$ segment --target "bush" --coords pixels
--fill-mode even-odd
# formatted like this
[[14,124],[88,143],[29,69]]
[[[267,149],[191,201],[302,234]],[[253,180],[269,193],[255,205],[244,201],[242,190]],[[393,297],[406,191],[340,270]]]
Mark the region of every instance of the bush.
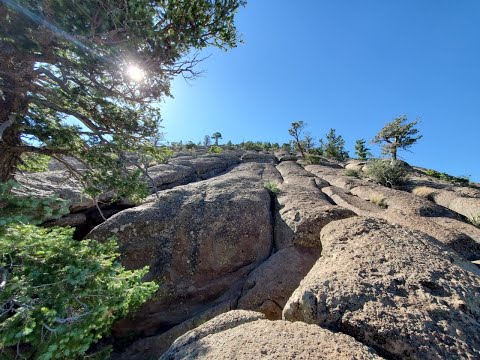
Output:
[[427,199],[432,201],[434,200],[434,196],[436,193],[435,189],[433,189],[429,187],[423,186],[418,186],[420,187],[415,187],[412,191],[413,194],[418,196],[423,197]]
[[351,169],[346,169],[344,172],[344,176],[348,176],[353,177],[360,178],[360,174],[359,171]]
[[320,164],[321,162],[321,157],[319,155],[311,154],[307,154],[306,156],[306,160],[308,164]]
[[386,208],[388,207],[384,196],[380,194],[372,194],[369,198],[370,202],[382,208]]
[[271,193],[275,195],[277,195],[281,191],[278,187],[277,183],[273,181],[268,181],[264,183],[264,188],[268,190]]
[[468,177],[459,177],[453,176],[443,172],[440,172],[433,170],[430,169],[426,171],[426,175],[433,177],[446,181],[450,182],[457,185],[467,186],[471,183]]
[[373,160],[368,163],[365,173],[370,178],[375,182],[384,186],[392,187],[399,186],[403,184],[407,181],[408,177],[408,171],[403,164],[397,161],[391,160]]
[[116,242],[112,239],[102,243],[94,240],[74,241],[72,237],[74,229],[68,228],[42,228],[32,225],[10,224],[3,229],[0,240],[0,272],[4,280],[0,294],[1,313],[0,320],[0,348],[6,358],[65,359],[76,359],[82,357],[92,344],[96,342],[109,331],[113,322],[144,302],[156,291],[157,285],[152,282],[141,282],[148,269],[126,271],[117,260],[118,255]]
[[215,145],[209,148],[207,152],[210,154],[219,154],[223,153],[223,149],[219,146]]

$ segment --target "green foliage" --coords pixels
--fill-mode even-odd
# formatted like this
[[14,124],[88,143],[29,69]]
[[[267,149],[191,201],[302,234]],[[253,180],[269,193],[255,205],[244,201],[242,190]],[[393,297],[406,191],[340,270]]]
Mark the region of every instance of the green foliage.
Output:
[[226,143],[225,147],[229,150],[231,150],[235,149],[235,145],[233,144],[231,140],[230,140]]
[[72,237],[74,228],[42,228],[31,225],[10,225],[5,229],[0,242],[0,269],[6,280],[4,287],[0,293],[0,303],[2,307],[0,322],[0,349],[4,349],[4,357],[13,359],[17,357],[17,348],[22,358],[49,359],[74,359],[81,358],[93,343],[97,341],[109,331],[113,322],[144,302],[156,291],[158,286],[152,282],[141,282],[148,269],[126,271],[116,260],[118,256],[116,242],[112,239],[102,243],[94,240],[74,241]]
[[23,153],[21,156],[21,163],[18,167],[18,169],[27,172],[43,172],[48,170],[48,166],[50,162],[51,158],[50,156],[32,153]]
[[371,142],[375,144],[382,144],[382,153],[385,155],[391,155],[393,160],[397,160],[397,150],[402,149],[406,150],[422,138],[422,135],[417,135],[419,131],[414,127],[418,124],[418,120],[408,123],[406,116],[396,117],[392,122],[387,123],[384,127],[375,137]]
[[360,177],[360,172],[356,170],[351,169],[347,169],[344,171],[344,175],[347,176],[351,177],[360,178],[361,176]]
[[295,146],[295,150],[299,150],[301,154],[304,159],[306,158],[305,152],[303,148],[303,144],[304,140],[301,137],[303,131],[306,125],[305,125],[303,121],[297,121],[299,122],[294,122],[291,124],[291,128],[288,129],[289,134],[294,138],[293,145]]
[[349,158],[348,152],[344,149],[345,141],[341,135],[336,135],[336,130],[332,128],[326,136],[325,142],[322,138],[320,141],[320,146],[322,154],[325,157],[339,161],[343,161]]
[[463,186],[467,186],[471,183],[468,177],[458,177],[450,175],[444,172],[440,172],[430,169],[426,171],[426,175],[433,177],[446,181],[450,182],[454,184]]
[[218,143],[219,139],[222,139],[222,134],[220,132],[216,132],[211,136],[215,141],[215,145],[218,146]]
[[367,176],[377,183],[384,186],[393,187],[403,185],[407,181],[408,177],[408,171],[405,167],[401,162],[392,160],[393,161],[379,160],[371,160],[367,165],[365,172]]
[[195,150],[197,146],[196,145],[196,144],[191,141],[189,141],[185,146],[186,149],[189,150]]
[[213,145],[215,146],[211,146],[208,150],[207,153],[212,154],[219,154],[223,153],[223,149],[219,146],[217,145]]
[[264,188],[268,190],[271,194],[277,195],[281,191],[278,187],[277,183],[274,181],[268,181],[264,183]]
[[356,140],[355,148],[355,152],[357,159],[362,160],[366,160],[372,156],[372,155],[369,151],[370,149],[366,147],[366,140],[362,139],[357,139],[359,140]]
[[281,147],[281,150],[286,151],[290,153],[292,152],[292,148],[290,143],[283,143]]
[[255,143],[252,141],[248,141],[241,144],[241,145],[244,150],[251,151],[259,151],[263,150],[262,143],[260,142]]
[[13,194],[12,190],[21,186],[12,180],[10,180],[5,183],[0,183],[0,235],[3,226],[9,223],[15,222],[24,223],[39,224],[48,219],[52,219],[61,217],[69,212],[69,202],[57,197],[41,198],[37,198],[30,196],[17,196]]
[[143,153],[160,131],[159,101],[171,95],[170,82],[177,75],[192,79],[198,76],[196,69],[199,59],[194,54],[211,45],[226,50],[236,46],[240,42],[234,22],[238,9],[246,3],[242,0],[213,1],[209,0],[164,0],[160,1],[132,0],[121,2],[113,0],[97,1],[20,0],[0,2],[0,31],[2,45],[0,49],[0,93],[9,95],[0,97],[1,125],[8,124],[2,135],[2,143],[15,151],[0,153],[0,181],[11,179],[16,163],[16,155],[25,152],[47,155],[72,156],[85,162],[89,170],[84,180],[89,188],[112,189],[119,186],[115,191],[141,197],[145,195],[145,186],[130,186],[139,179],[137,168],[121,157],[124,152]]
[[306,160],[308,164],[320,164],[321,162],[321,156],[314,154],[310,153],[306,155]]

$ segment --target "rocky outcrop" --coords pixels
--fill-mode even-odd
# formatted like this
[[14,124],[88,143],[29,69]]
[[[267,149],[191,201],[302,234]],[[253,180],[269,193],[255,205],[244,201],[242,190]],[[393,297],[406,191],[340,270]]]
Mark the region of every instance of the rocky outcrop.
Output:
[[275,172],[272,165],[248,163],[241,165],[224,175],[208,180],[177,187],[160,193],[158,198],[152,197],[144,204],[121,212],[97,227],[91,232],[90,237],[103,240],[115,234],[118,239],[124,267],[135,269],[149,265],[150,271],[146,279],[156,279],[161,286],[154,298],[144,305],[136,315],[117,324],[116,333],[134,332],[140,335],[153,335],[176,325],[213,306],[239,296],[246,276],[270,255],[273,240],[269,194],[263,187],[263,183],[272,178],[267,174]]
[[269,321],[261,318],[261,314],[243,311],[232,311],[221,315],[177,339],[170,349],[159,359],[164,360],[189,359],[259,359],[263,358],[278,359],[381,359],[373,350],[359,343],[349,336],[332,332],[314,325],[309,325],[302,323],[292,323],[284,321]]
[[277,164],[277,160],[276,158],[273,154],[267,153],[265,153],[250,151],[248,152],[247,152],[241,156],[241,161],[244,162],[250,162]]
[[322,230],[321,239],[323,248],[321,257],[289,300],[283,311],[283,318],[292,321],[300,321],[321,326],[353,336],[359,341],[373,347],[388,358],[418,358],[427,359],[450,358],[479,358],[480,351],[480,270],[427,235],[401,226],[389,224],[385,221],[369,218],[357,217],[331,223]]
[[[84,193],[83,188],[78,180],[71,176],[67,171],[58,170],[49,171],[33,173],[17,174],[14,179],[21,185],[18,189],[15,189],[16,194],[23,196],[26,195],[33,196],[37,198],[46,198],[56,196],[69,202],[70,211],[73,212],[93,207],[95,204],[92,198]],[[104,197],[108,199],[108,195]]]
[[320,248],[321,246],[319,239],[320,230],[331,221],[356,215],[352,211],[332,205],[318,187],[314,177],[295,162],[286,161],[280,163],[277,168],[284,180],[280,187],[280,192],[277,196],[277,211],[275,219],[275,245],[279,249],[295,245]]
[[319,249],[294,246],[282,249],[271,256],[250,274],[243,287],[242,295],[238,302],[238,308],[241,309],[258,311],[264,313],[269,320],[281,319],[282,314],[282,310],[290,296],[300,283],[319,257],[320,253]]

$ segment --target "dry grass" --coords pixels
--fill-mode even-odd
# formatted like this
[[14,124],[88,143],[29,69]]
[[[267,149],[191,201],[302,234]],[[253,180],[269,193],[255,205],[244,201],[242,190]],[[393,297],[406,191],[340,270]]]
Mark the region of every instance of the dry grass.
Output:
[[370,202],[382,208],[387,208],[386,198],[383,195],[379,194],[372,194],[369,198]]
[[469,217],[468,216],[468,221],[473,225],[477,227],[480,227],[480,214],[476,214],[478,215],[473,215]]
[[426,198],[427,199],[433,201],[433,197],[436,192],[435,189],[429,187],[423,186],[419,186],[421,187],[415,187],[412,192],[414,195]]

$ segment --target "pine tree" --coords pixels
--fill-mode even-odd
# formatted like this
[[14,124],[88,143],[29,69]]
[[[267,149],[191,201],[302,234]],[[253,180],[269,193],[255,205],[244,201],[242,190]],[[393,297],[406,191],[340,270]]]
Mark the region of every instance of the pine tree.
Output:
[[371,158],[371,154],[369,151],[370,149],[366,147],[366,140],[364,139],[358,139],[357,141],[356,139],[355,149],[355,153],[358,159],[361,160],[367,160],[370,156]]
[[391,155],[393,160],[397,160],[397,153],[398,149],[406,150],[422,138],[422,135],[417,135],[419,131],[415,127],[419,121],[417,120],[407,123],[407,116],[404,115],[396,118],[392,121],[386,124],[382,130],[378,133],[372,141],[375,144],[383,144],[382,149],[382,153],[385,155]]

